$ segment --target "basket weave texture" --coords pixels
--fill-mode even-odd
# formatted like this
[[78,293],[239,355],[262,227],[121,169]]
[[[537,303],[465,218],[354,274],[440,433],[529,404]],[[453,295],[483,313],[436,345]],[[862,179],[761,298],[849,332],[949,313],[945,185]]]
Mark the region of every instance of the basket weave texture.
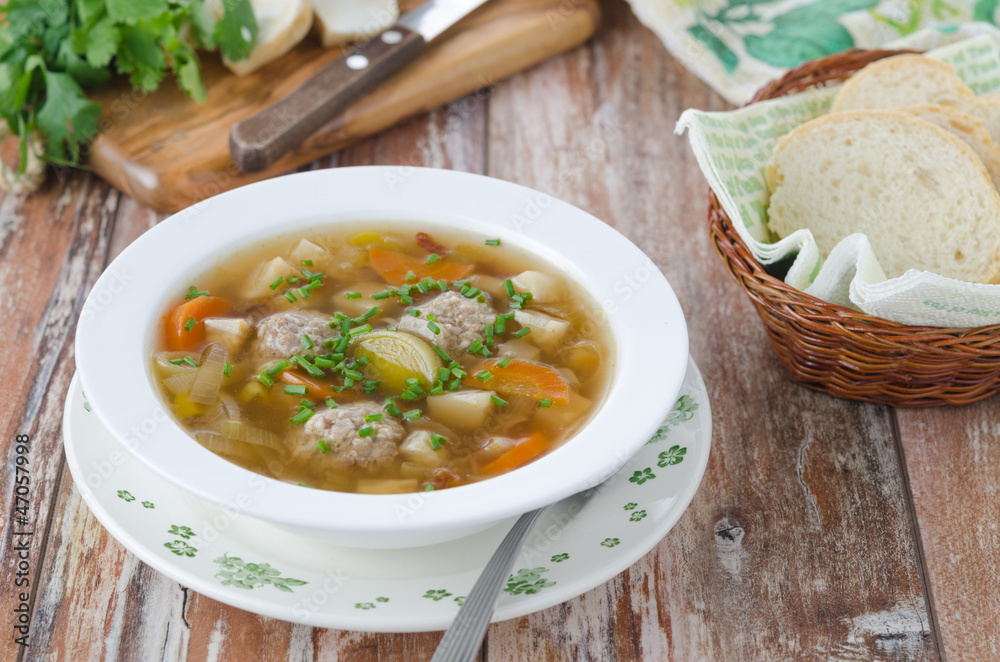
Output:
[[[795,381],[807,387],[843,398],[900,406],[926,406],[969,403],[989,397],[1000,390],[1000,325],[971,328],[950,328],[906,326],[831,304],[797,290],[765,272],[737,233],[714,193],[709,189],[708,221],[714,245],[734,278],[748,294],[761,316],[779,361],[788,368]],[[852,50],[804,64],[760,89],[750,103],[801,92],[811,87],[841,82],[871,62],[907,51],[873,50]]]

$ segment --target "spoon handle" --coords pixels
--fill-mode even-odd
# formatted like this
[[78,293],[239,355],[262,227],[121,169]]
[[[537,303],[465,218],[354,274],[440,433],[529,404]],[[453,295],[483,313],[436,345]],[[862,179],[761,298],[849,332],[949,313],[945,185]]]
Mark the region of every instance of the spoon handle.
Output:
[[460,609],[456,618],[445,633],[430,662],[468,662],[475,659],[481,646],[502,587],[509,574],[514,561],[526,537],[548,506],[521,515],[499,546],[483,570]]

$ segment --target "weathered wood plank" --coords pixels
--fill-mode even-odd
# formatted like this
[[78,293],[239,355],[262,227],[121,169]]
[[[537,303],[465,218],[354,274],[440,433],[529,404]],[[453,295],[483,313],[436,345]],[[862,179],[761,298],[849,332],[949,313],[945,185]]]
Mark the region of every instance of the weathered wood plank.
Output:
[[[804,390],[791,382],[776,362],[752,307],[723,269],[709,243],[704,219],[705,185],[684,139],[672,136],[673,124],[686,106],[720,109],[725,105],[680,66],[648,31],[639,27],[623,2],[605,4],[605,24],[587,50],[576,51],[496,88],[490,106],[489,173],[549,191],[605,219],[641,246],[667,275],[688,314],[692,350],[711,391],[715,426],[713,455],[704,482],[689,511],[653,553],[616,580],[562,606],[491,627],[487,655],[490,660],[523,659],[527,647],[535,659],[673,659],[680,660],[817,659],[936,659],[920,578],[918,554],[897,455],[891,410],[842,401]],[[622,265],[624,275],[639,265]]]
[[[421,659],[430,656],[440,635],[379,635],[318,630],[258,616],[228,606],[184,588],[137,560],[112,538],[89,513],[65,470],[57,487],[54,482],[48,492],[58,494],[33,626],[39,636],[33,643],[29,659],[190,659],[195,660],[300,659]],[[386,163],[482,171],[484,163],[486,96],[480,93],[390,131],[379,138],[362,144],[314,165],[360,165]],[[154,213],[123,195],[112,235],[92,258],[95,274],[128,244],[167,215]],[[73,367],[67,361],[63,381],[44,396],[58,412],[53,425],[61,419],[61,404]],[[94,278],[73,287],[90,287]],[[49,291],[63,291],[55,284],[49,284]]]
[[1000,501],[996,498],[1000,490],[1000,403],[994,398],[973,405],[898,411],[900,436],[920,531],[937,621],[943,634],[943,647],[948,661],[1000,659],[1000,550]]
[[[0,320],[0,331],[5,339],[2,366],[6,387],[0,395],[5,417],[0,449],[12,468],[3,472],[3,545],[5,561],[0,579],[0,609],[7,614],[20,605],[23,592],[33,605],[40,591],[38,583],[45,554],[45,539],[62,472],[61,428],[62,399],[73,371],[71,345],[84,287],[95,280],[100,271],[99,261],[95,269],[95,256],[104,256],[119,194],[92,177],[82,176],[64,180],[55,179],[41,192],[29,198],[6,197],[0,205],[0,230],[3,252],[0,263],[4,303],[9,307]],[[24,523],[14,518],[14,442],[18,434],[30,435],[30,503]],[[11,659],[23,652],[11,636],[2,638],[0,657]],[[27,568],[20,567],[14,548],[24,543],[28,549]],[[13,535],[25,531],[33,532],[30,537]],[[29,584],[17,586],[16,579],[28,580]],[[31,627],[32,638],[38,634],[37,628]]]

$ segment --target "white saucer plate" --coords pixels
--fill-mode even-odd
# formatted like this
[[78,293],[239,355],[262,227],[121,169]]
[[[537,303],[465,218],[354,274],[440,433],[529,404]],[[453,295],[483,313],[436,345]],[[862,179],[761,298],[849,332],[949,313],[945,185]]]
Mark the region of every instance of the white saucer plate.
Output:
[[[261,615],[314,626],[377,632],[414,632],[446,629],[496,546],[513,523],[512,519],[473,536],[432,546],[404,549],[368,550],[333,546],[295,535],[232,509],[221,508],[188,496],[151,472],[129,454],[91,412],[75,376],[67,398],[64,416],[64,442],[69,468],[83,499],[103,526],[130,551],[161,573],[213,599]],[[691,359],[680,397],[655,436],[616,474],[586,497],[572,497],[551,508],[539,521],[520,554],[495,611],[494,622],[519,617],[571,599],[603,583],[635,563],[668,533],[693,498],[706,468],[711,444],[711,414],[704,381]],[[422,496],[415,494],[410,506],[419,510]]]

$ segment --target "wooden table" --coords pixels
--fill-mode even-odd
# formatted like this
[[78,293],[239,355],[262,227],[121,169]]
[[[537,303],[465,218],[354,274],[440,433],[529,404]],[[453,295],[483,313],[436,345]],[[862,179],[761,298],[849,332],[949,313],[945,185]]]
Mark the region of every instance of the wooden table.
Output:
[[[675,122],[684,108],[726,109],[726,103],[682,67],[619,1],[612,1],[598,36],[584,47],[315,164],[315,168],[364,164],[422,165],[484,173],[547,191],[608,221],[646,251],[668,277],[688,315],[692,353],[706,376],[715,416],[712,457],[699,493],[676,527],[653,551],[612,581],[560,606],[490,627],[482,660],[928,660],[1000,660],[1000,420],[996,398],[969,407],[905,410],[839,400],[798,387],[776,362],[755,312],[712,250],[705,225],[706,187],[685,139],[672,135]],[[28,198],[8,196],[0,201],[0,279],[3,458],[10,463],[3,485],[4,545],[1,612],[12,623],[17,562],[11,528],[14,435],[27,433],[32,438],[31,648],[20,650],[7,627],[0,646],[3,659],[359,660],[418,660],[430,657],[440,633],[386,635],[317,629],[259,617],[200,596],[145,566],[106,533],[83,504],[66,470],[61,445],[61,410],[74,367],[72,338],[83,300],[102,269],[123,247],[162,218],[90,175],[75,173],[51,178],[45,190]]]

